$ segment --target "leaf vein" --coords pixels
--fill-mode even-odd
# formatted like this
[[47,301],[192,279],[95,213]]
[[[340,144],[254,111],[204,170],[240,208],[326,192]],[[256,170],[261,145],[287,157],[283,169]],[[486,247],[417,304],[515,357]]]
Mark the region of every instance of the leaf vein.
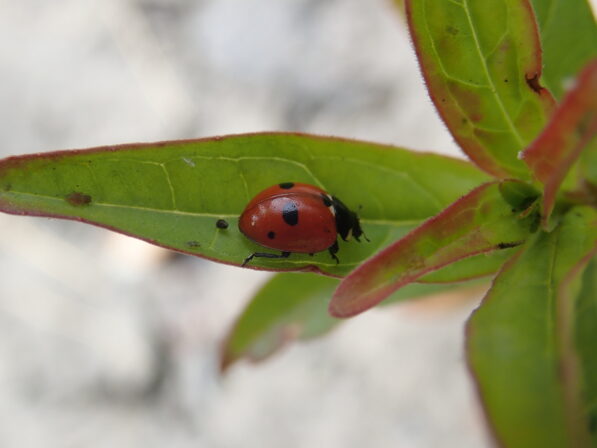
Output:
[[167,168],[163,162],[159,164],[164,174],[170,191],[172,206],[174,210],[178,210],[176,199],[175,192],[171,179],[170,174]]
[[[194,212],[179,210],[173,210],[163,209],[133,205],[118,204],[95,201],[89,207],[99,207],[125,209],[155,213],[160,214],[171,214],[175,216],[189,216],[203,218],[203,217],[214,218],[238,218],[239,213],[224,213],[202,212]],[[399,227],[407,225],[415,225],[421,222],[421,219],[407,220],[400,220],[376,219],[374,218],[364,219],[359,220],[364,223],[394,226]],[[52,202],[63,203],[65,199],[40,194],[14,191],[9,194],[15,196],[26,196],[43,199]]]
[[505,120],[508,127],[518,143],[521,149],[524,145],[523,139],[516,128],[511,118],[507,112],[504,104],[501,98],[497,93],[497,90],[489,71],[486,60],[484,58],[479,41],[478,32],[473,23],[468,4],[469,0],[464,0],[463,7],[470,27],[472,32],[472,36],[474,40],[475,46],[480,57],[481,63],[481,67],[487,79],[491,86],[492,92],[493,90],[495,100]]

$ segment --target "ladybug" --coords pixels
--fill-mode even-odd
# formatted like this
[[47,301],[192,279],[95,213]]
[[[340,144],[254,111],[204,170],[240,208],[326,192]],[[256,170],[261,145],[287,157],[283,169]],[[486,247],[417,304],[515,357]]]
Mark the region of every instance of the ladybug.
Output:
[[292,253],[314,253],[328,250],[333,259],[340,263],[336,255],[338,251],[337,234],[346,242],[353,236],[358,242],[362,234],[368,241],[361,228],[358,216],[336,197],[315,186],[302,183],[285,182],[270,187],[257,194],[248,204],[239,219],[239,230],[248,238],[261,246],[281,251],[281,254],[258,252],[249,255],[242,264],[243,267],[255,257],[272,258],[287,258]]

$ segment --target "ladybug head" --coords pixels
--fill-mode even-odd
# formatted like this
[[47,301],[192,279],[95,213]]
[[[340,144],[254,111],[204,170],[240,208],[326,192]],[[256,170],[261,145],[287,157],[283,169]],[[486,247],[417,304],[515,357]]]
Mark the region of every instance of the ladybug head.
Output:
[[332,196],[332,202],[334,207],[337,232],[344,241],[348,241],[353,236],[358,242],[362,234],[363,236],[363,231],[360,225],[359,219],[357,214],[349,209],[344,203],[334,196]]

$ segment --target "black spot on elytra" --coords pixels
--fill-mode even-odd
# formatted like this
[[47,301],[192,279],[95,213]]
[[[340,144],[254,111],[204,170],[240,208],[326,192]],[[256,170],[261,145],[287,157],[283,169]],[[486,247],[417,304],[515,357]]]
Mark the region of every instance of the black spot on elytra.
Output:
[[274,231],[269,231],[267,235],[268,238],[271,239],[275,239],[276,234],[275,233]]
[[322,193],[321,195],[323,202],[326,207],[330,207],[332,205],[332,201],[331,200],[327,195]]
[[289,200],[284,206],[282,212],[282,216],[284,221],[289,225],[293,226],[298,224],[298,217],[299,219],[298,210],[298,206],[296,202]]
[[226,220],[222,219],[218,219],[216,222],[216,227],[219,229],[227,229],[229,225],[229,224]]
[[279,186],[280,188],[285,189],[290,189],[294,187],[294,183],[292,182],[286,182],[284,183],[280,183]]
[[90,204],[92,200],[92,196],[79,192],[74,192],[66,195],[66,201],[70,204],[78,207],[82,206],[86,206]]

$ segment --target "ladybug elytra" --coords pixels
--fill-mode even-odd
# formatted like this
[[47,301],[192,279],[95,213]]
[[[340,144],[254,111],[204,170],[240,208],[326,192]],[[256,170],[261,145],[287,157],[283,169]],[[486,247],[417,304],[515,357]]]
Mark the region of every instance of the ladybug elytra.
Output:
[[337,234],[346,242],[353,236],[358,242],[363,233],[358,216],[336,197],[315,186],[301,183],[286,182],[269,187],[258,194],[249,202],[239,219],[239,230],[252,241],[267,248],[281,251],[281,254],[258,252],[249,255],[241,265],[244,266],[255,257],[274,258],[286,258],[292,253],[314,253],[328,250],[333,259],[340,263],[336,255],[338,251]]

